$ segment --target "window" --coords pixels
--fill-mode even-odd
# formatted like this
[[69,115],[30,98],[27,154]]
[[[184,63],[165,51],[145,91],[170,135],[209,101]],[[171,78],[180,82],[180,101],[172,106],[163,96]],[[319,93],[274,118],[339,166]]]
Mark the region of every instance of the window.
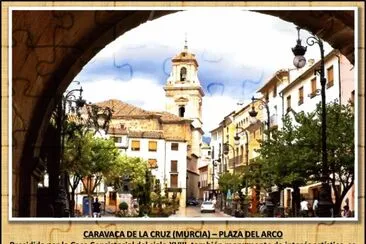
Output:
[[302,96],[304,95],[303,92],[303,87],[300,87],[299,90],[299,96],[298,105],[304,104],[303,103],[304,98],[303,100],[304,97]]
[[212,155],[211,154],[211,151],[208,151],[208,156]]
[[178,187],[178,176],[177,174],[174,174],[170,175],[170,185],[173,189],[174,188]]
[[277,84],[274,85],[273,93],[273,97],[276,97],[277,93]]
[[291,109],[291,95],[287,96],[286,100],[287,102],[287,111],[288,113]]
[[132,140],[131,143],[131,150],[134,151],[139,151],[140,149],[140,141],[138,140]]
[[310,96],[311,98],[315,96],[316,94],[317,87],[316,82],[316,77],[314,77],[311,81],[311,92]]
[[121,138],[119,137],[111,137],[114,141],[116,143],[120,143],[121,142]]
[[177,168],[178,164],[178,161],[176,160],[171,160],[171,173],[177,173],[178,172]]
[[180,117],[184,117],[185,109],[185,107],[184,106],[180,106],[179,109],[179,115]]
[[148,159],[148,167],[153,169],[158,167],[157,164],[157,160],[155,159]]
[[152,152],[156,152],[157,150],[157,142],[155,141],[149,141],[149,151]]
[[180,81],[185,81],[186,80],[187,70],[185,67],[182,67],[180,71]]
[[179,147],[179,144],[177,143],[171,143],[171,150],[174,151],[178,151]]
[[328,68],[327,71],[327,79],[328,77],[327,84],[327,88],[329,88],[333,86],[334,84],[334,73],[333,66],[332,66]]

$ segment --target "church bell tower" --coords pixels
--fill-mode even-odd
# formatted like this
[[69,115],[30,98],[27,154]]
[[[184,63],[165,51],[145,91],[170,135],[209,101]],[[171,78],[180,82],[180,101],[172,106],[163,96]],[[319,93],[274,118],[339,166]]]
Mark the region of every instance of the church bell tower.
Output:
[[186,194],[187,198],[191,197],[198,198],[199,194],[198,186],[199,180],[199,174],[198,165],[201,155],[201,151],[202,137],[204,133],[202,129],[202,98],[204,94],[198,78],[198,64],[194,54],[193,54],[188,51],[187,38],[185,41],[184,49],[172,59],[172,70],[164,88],[166,96],[166,111],[188,120],[192,120],[190,128],[191,138],[188,143],[187,160],[187,177]]
[[184,49],[172,59],[172,70],[164,88],[166,95],[166,111],[181,117],[184,118],[193,120],[192,124],[195,129],[202,129],[202,98],[204,94],[198,78],[198,64],[194,54],[193,54],[188,51],[187,38],[185,41]]

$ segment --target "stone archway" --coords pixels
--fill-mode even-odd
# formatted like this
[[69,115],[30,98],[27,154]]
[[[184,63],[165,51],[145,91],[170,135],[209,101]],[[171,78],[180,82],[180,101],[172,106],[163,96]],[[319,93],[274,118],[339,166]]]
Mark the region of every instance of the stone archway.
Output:
[[[177,11],[14,11],[12,18],[13,22],[12,37],[13,42],[12,55],[12,91],[13,96],[12,113],[12,135],[13,145],[12,194],[13,216],[34,216],[35,209],[32,203],[37,180],[37,172],[41,166],[38,157],[40,148],[51,113],[62,94],[73,79],[87,62],[93,58],[96,53],[125,32],[147,21],[172,13]],[[354,64],[354,38],[353,11],[257,11],[262,13],[280,17],[316,34],[331,44],[334,48],[339,49]]]

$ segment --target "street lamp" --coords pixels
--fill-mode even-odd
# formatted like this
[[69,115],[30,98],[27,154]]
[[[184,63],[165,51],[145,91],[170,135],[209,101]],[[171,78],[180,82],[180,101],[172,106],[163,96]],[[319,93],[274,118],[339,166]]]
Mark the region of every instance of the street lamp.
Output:
[[[63,161],[65,150],[65,142],[67,134],[73,134],[75,131],[74,127],[68,127],[67,122],[70,114],[76,115],[78,120],[75,122],[85,126],[86,130],[81,131],[86,133],[92,126],[95,130],[95,133],[101,129],[105,130],[108,127],[113,111],[107,107],[103,108],[96,105],[86,104],[86,101],[82,97],[83,90],[81,86],[79,89],[73,89],[67,92],[63,95],[57,108],[57,115],[56,119],[57,127],[60,138],[60,142],[59,161],[61,166],[64,167],[64,161]],[[69,176],[65,168],[59,173],[58,192],[55,202],[57,210],[57,216],[66,216],[68,212],[73,214],[73,209],[68,209],[74,207],[74,201],[72,198],[71,206],[68,206],[70,201],[69,198]],[[92,189],[91,178],[95,176],[87,176],[88,184],[88,195]],[[73,128],[72,132],[69,128]]]
[[212,194],[216,193],[215,192],[215,168],[217,165],[221,163],[221,159],[220,158],[216,160],[214,158],[212,161],[213,168],[212,175]]
[[[330,187],[328,183],[329,173],[328,168],[326,136],[326,100],[325,89],[326,83],[324,61],[324,51],[323,44],[322,40],[318,37],[314,35],[307,38],[306,42],[309,46],[313,46],[314,44],[318,44],[320,51],[321,60],[320,61],[320,68],[315,71],[320,75],[321,93],[321,97],[322,111],[321,116],[322,122],[321,129],[322,141],[321,139],[322,147],[322,172],[321,177],[322,185],[320,189],[318,207],[319,211],[318,215],[321,217],[331,217],[331,209],[333,205],[331,198],[331,191]],[[301,44],[300,33],[300,27],[297,27],[298,34],[298,38],[296,46],[292,50],[295,56],[294,60],[294,64],[296,68],[301,68],[305,65],[306,59],[302,56],[305,54],[307,47],[303,47]]]
[[[252,110],[250,111],[249,112],[250,117],[255,118],[259,112],[255,111],[254,103],[255,101],[259,101],[260,102],[259,109],[263,109],[264,108],[266,109],[267,117],[267,121],[265,121],[265,124],[267,125],[268,137],[269,140],[270,136],[270,112],[268,104],[268,101],[258,98],[254,98],[254,95],[252,98]],[[271,189],[268,189],[268,197],[266,197],[266,203],[267,213],[267,217],[273,217],[274,213],[274,206],[275,206],[272,200],[272,198],[270,194],[271,193]]]
[[[66,123],[65,123],[67,119],[66,112],[70,112],[77,113],[77,115],[80,115],[80,110],[85,104],[85,100],[81,98],[83,90],[81,86],[79,89],[73,89],[67,92],[61,99],[59,105],[57,109],[57,117],[56,121],[59,137],[60,135],[59,165],[63,166],[64,151],[65,141],[66,131],[67,133]],[[68,187],[69,181],[67,172],[63,169],[58,175],[58,189],[57,195],[55,200],[56,212],[56,216],[61,217],[66,216],[70,214]],[[76,92],[79,92],[79,96],[77,98]],[[71,214],[73,211],[71,209]]]
[[95,104],[88,103],[86,106],[87,117],[86,124],[88,128],[94,128],[94,134],[98,132],[99,132],[99,134],[101,129],[105,131],[106,132],[108,131],[109,123],[112,117],[113,111],[111,108],[107,107],[101,107]]
[[255,101],[259,101],[260,102],[259,109],[263,109],[264,108],[266,109],[267,117],[267,121],[264,123],[267,125],[268,133],[270,129],[270,113],[268,105],[268,102],[259,98],[255,98],[253,95],[252,100],[252,110],[248,112],[251,118],[256,118],[256,117],[258,113],[255,109],[254,104]]
[[[229,149],[230,147],[233,151],[233,171],[234,183],[234,187],[236,187],[235,169],[235,163],[236,159],[235,148],[228,142],[227,142],[223,144],[223,154],[227,156],[229,153]],[[234,216],[237,208],[237,203],[235,203],[234,208],[232,210],[231,215]],[[232,189],[235,191],[234,194],[236,193],[236,189]]]
[[[240,138],[239,134],[243,132],[245,132],[244,133],[246,137],[246,141],[245,145],[246,151],[245,153],[246,157],[245,162],[246,160],[246,169],[248,169],[249,161],[249,143],[248,145],[249,140],[249,136],[247,130],[237,125],[236,128],[236,134],[234,137],[234,141],[236,146],[239,146],[240,142]],[[247,216],[248,212],[248,204],[247,200],[248,196],[248,178],[246,174],[245,176],[245,197],[243,206],[244,210],[244,216]],[[241,130],[239,133],[239,129]]]
[[[240,138],[239,134],[244,132],[244,133],[246,137],[246,141],[245,146],[246,150],[245,154],[246,156],[245,160],[246,166],[247,168],[249,164],[249,146],[248,142],[249,140],[249,136],[247,130],[243,128],[238,125],[236,127],[236,135],[234,137],[234,141],[236,146],[239,146],[240,142]],[[248,193],[248,187],[247,176],[246,179],[246,183],[245,181],[246,187],[246,191],[245,189],[246,195],[247,197]],[[238,132],[239,128],[242,131]]]
[[235,165],[236,167],[235,163],[236,159],[235,149],[232,145],[227,142],[225,144],[224,142],[223,149],[224,156],[225,155],[227,156],[229,153],[229,149],[230,147],[233,151],[233,175],[235,175]]

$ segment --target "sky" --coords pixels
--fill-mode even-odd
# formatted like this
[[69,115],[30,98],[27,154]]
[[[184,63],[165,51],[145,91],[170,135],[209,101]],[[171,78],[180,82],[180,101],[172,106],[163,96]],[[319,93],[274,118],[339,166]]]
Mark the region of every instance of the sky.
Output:
[[[259,95],[255,93],[278,69],[293,69],[293,55],[291,48],[296,45],[297,33],[295,25],[275,17],[240,9],[208,8],[186,10],[149,21],[125,33],[101,50],[82,70],[73,81],[79,81],[84,90],[83,97],[89,102],[98,102],[110,99],[117,99],[147,110],[161,111],[165,109],[165,94],[163,88],[171,71],[171,58],[183,50],[186,37],[189,51],[195,54],[199,65],[198,72],[198,77],[204,92],[202,117],[205,136],[209,136],[209,131],[217,127],[226,115],[239,108],[241,103],[247,104],[252,96]],[[307,48],[306,59],[320,60],[319,48],[315,45]],[[311,34],[301,29],[300,36],[303,45],[306,45],[305,40]],[[332,48],[325,42],[325,54]]]

